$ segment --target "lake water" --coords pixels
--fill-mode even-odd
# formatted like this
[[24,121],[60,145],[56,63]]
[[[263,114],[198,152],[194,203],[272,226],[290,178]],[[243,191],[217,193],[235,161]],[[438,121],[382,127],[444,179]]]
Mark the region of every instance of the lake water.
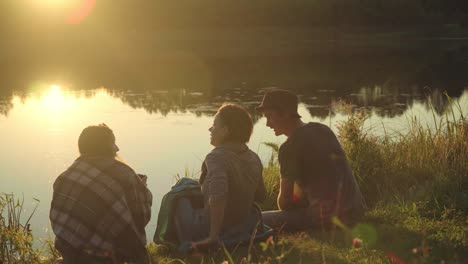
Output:
[[[105,123],[114,130],[120,150],[119,155],[139,173],[148,175],[148,185],[153,194],[153,217],[147,228],[148,239],[152,238],[156,225],[156,219],[162,197],[175,182],[175,175],[198,174],[205,155],[211,150],[208,129],[218,106],[225,101],[239,102],[250,110],[256,122],[249,147],[258,153],[265,164],[272,152],[262,142],[283,143],[285,136],[275,137],[273,132],[265,126],[265,120],[254,112],[254,107],[259,103],[267,87],[292,88],[300,97],[299,112],[305,121],[315,121],[330,125],[336,132],[336,125],[347,118],[346,114],[336,111],[333,105],[341,99],[353,104],[355,110],[366,110],[370,116],[365,127],[378,136],[384,133],[396,134],[406,131],[413,117],[432,128],[454,103],[458,114],[468,115],[468,44],[412,43],[408,49],[399,50],[403,44],[397,41],[392,47],[371,51],[356,44],[350,48],[353,52],[337,52],[346,47],[337,42],[324,50],[317,46],[311,48],[309,43],[300,43],[301,50],[284,47],[278,41],[276,49],[238,50],[233,46],[211,49],[202,42],[203,51],[180,52],[162,56],[151,54],[151,59],[131,55],[115,58],[111,55],[96,54],[97,59],[88,61],[75,54],[72,61],[63,56],[44,65],[38,60],[30,62],[28,57],[6,57],[2,62],[8,65],[0,75],[0,192],[13,193],[19,197],[24,196],[26,216],[37,203],[33,198],[40,200],[38,208],[32,219],[32,229],[37,238],[53,237],[48,219],[53,181],[78,157],[77,140],[83,128],[92,124]],[[447,99],[445,92],[452,98]]]

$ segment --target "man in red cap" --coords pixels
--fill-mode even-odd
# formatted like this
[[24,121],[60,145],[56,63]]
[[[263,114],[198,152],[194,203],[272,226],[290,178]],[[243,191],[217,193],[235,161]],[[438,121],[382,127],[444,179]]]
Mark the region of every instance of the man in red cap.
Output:
[[330,227],[332,218],[336,217],[345,224],[352,225],[364,214],[365,204],[358,185],[347,162],[343,149],[331,129],[327,126],[316,122],[304,123],[297,112],[298,100],[296,95],[286,90],[273,90],[266,93],[261,104],[255,109],[263,114],[267,121],[267,126],[274,130],[276,136],[285,135],[288,139],[280,146],[278,158],[280,165],[280,189],[277,201],[279,210],[263,212],[264,223],[274,228],[282,228],[286,230],[300,230],[317,227]]

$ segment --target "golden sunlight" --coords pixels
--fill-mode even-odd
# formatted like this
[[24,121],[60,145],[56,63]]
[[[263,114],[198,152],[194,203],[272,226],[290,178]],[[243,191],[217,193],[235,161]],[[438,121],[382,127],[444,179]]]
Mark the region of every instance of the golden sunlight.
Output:
[[42,0],[38,1],[30,1],[33,3],[30,3],[34,5],[37,7],[49,9],[49,8],[52,9],[67,8],[71,6],[75,5],[81,1],[78,0]]
[[44,107],[50,111],[61,111],[67,106],[66,101],[62,91],[61,87],[57,85],[51,85],[49,90],[48,93],[41,98],[41,102]]

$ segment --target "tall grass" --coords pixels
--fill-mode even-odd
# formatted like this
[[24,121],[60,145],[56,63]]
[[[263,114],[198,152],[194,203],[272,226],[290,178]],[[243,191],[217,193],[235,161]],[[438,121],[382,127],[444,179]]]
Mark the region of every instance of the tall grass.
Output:
[[279,192],[279,181],[280,169],[278,161],[278,157],[279,147],[276,143],[268,142],[262,143],[272,149],[272,153],[268,163],[266,167],[264,168],[263,172],[264,180],[267,192],[267,198],[262,205],[262,210],[271,210],[276,209],[276,198]]
[[32,212],[28,215],[23,215],[24,211],[24,198],[17,198],[12,194],[0,193],[0,263],[6,263],[10,264],[19,263],[39,263],[44,264],[51,263],[55,263],[60,256],[58,252],[54,247],[52,240],[48,239],[42,241],[43,248],[39,249],[34,247],[34,240],[31,228],[30,227],[30,222],[39,204],[39,200],[34,199],[37,203]]
[[[363,129],[364,123],[368,116],[362,112],[353,112],[348,115],[348,119],[338,125],[339,138],[346,153],[353,171],[359,182],[364,195],[368,203],[373,205],[379,202],[395,200],[424,203],[427,208],[432,208],[435,213],[448,208],[468,213],[468,122],[460,108],[453,107],[438,121],[434,117],[434,129],[414,117],[409,120],[409,132],[392,135],[388,134],[378,137]],[[459,111],[457,119],[454,111]]]
[[0,194],[0,263],[35,263],[39,262],[40,256],[40,251],[33,249],[33,238],[29,222],[34,212],[29,216],[26,222],[22,223],[22,218],[24,199],[15,199],[12,194]]

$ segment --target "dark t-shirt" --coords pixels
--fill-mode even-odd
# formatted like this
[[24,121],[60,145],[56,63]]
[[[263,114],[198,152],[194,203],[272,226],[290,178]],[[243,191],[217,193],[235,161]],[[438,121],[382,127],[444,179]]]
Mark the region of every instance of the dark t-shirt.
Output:
[[343,150],[338,140],[333,132],[328,126],[318,123],[311,122],[302,127],[298,128],[281,146],[279,152],[279,158],[281,173],[281,177],[295,181],[305,193],[310,203],[318,201],[332,201],[334,208],[338,207],[339,212],[365,208],[360,190],[348,164]]

